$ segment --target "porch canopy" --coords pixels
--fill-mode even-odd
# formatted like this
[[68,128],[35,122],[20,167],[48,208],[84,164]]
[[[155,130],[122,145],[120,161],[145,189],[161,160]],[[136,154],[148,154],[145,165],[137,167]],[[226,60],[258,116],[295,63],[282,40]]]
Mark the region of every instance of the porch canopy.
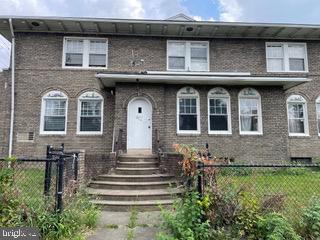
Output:
[[194,72],[186,73],[176,72],[154,71],[145,71],[147,72],[133,73],[121,73],[117,72],[99,73],[95,75],[102,83],[105,87],[114,87],[116,82],[123,82],[132,83],[136,82],[147,83],[181,84],[195,84],[218,85],[229,85],[274,86],[281,86],[285,89],[287,89],[300,84],[311,81],[311,79],[304,77],[275,77],[257,76],[253,76],[249,73],[234,73]]
[[132,19],[91,18],[59,17],[27,16],[0,16],[0,34],[4,35],[9,41],[11,40],[10,27],[10,21],[12,21],[14,32],[65,33],[73,34],[116,35],[153,36],[173,37],[200,38],[242,38],[279,39],[320,40],[320,25],[314,24],[295,24],[273,23],[258,23],[236,22],[200,21],[196,21],[187,17],[174,17],[164,20]]

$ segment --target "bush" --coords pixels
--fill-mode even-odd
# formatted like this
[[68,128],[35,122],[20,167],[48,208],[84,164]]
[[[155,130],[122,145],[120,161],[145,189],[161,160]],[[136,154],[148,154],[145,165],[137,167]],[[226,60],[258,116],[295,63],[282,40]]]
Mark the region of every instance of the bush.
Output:
[[161,212],[164,219],[165,226],[171,230],[172,236],[167,235],[162,233],[158,235],[157,240],[171,240],[175,239],[180,240],[208,240],[212,239],[210,232],[210,225],[208,221],[203,221],[204,210],[203,209],[203,203],[199,201],[199,194],[195,192],[187,192],[183,200],[178,201],[174,204],[175,212],[173,213],[166,211]]
[[303,215],[302,220],[302,235],[303,235],[305,239],[319,239],[320,237],[320,199],[316,199],[312,201],[311,206],[307,209]]
[[264,215],[266,216],[261,217],[257,223],[257,227],[256,231],[252,237],[251,235],[251,239],[256,239],[277,240],[299,240],[301,239],[287,220],[287,219],[280,214],[276,213],[272,213],[268,214]]
[[98,208],[90,202],[88,196],[81,192],[75,195],[71,202],[69,202],[61,214],[56,213],[52,213],[52,209],[47,208],[43,207],[39,207],[31,210],[31,214],[28,220],[28,225],[33,227],[38,228],[43,238],[52,240],[59,239],[84,239],[83,235],[85,230],[95,227],[97,223],[99,212]]

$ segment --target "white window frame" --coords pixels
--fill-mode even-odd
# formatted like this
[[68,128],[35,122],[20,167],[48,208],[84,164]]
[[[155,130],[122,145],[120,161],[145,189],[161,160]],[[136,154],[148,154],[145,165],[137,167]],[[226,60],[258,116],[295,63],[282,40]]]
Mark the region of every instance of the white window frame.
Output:
[[[239,126],[239,131],[240,135],[263,135],[263,130],[262,111],[261,96],[259,92],[256,89],[252,88],[245,88],[241,90],[238,95],[238,108]],[[241,108],[240,99],[258,99],[258,131],[242,131],[241,128]],[[249,89],[256,92],[256,95],[254,96],[247,95],[243,95],[243,92]]]
[[[186,72],[209,72],[210,70],[210,50],[209,41],[192,41],[174,40],[167,40],[167,71]],[[170,69],[169,66],[169,44],[171,43],[185,43],[186,50],[185,55],[185,69]],[[204,70],[197,70],[191,69],[191,44],[194,44],[192,43],[199,44],[206,44],[207,52],[207,70],[203,71]]]
[[[267,72],[280,72],[301,73],[306,73],[309,71],[308,68],[308,62],[307,45],[306,43],[290,42],[266,42],[265,44],[266,54],[266,58]],[[304,62],[305,64],[305,70],[303,71],[291,71],[290,69],[289,62],[289,58],[288,49],[289,45],[294,45],[303,46],[305,50]],[[273,71],[269,69],[268,54],[268,46],[270,45],[282,45],[283,49],[283,55],[284,53],[283,60],[284,67],[283,71]]]
[[[103,133],[103,129],[104,111],[104,100],[103,96],[99,93],[95,91],[87,91],[83,93],[78,97],[77,117],[77,135],[102,135]],[[93,93],[99,97],[98,100],[101,100],[101,122],[100,131],[80,131],[81,115],[81,105],[82,101],[84,101],[89,100],[82,97],[87,94],[89,93]]]
[[[102,38],[82,37],[69,37],[67,36],[63,38],[63,45],[62,64],[62,68],[67,69],[85,69],[89,70],[94,69],[92,70],[99,69],[107,69],[108,67],[108,38]],[[83,66],[66,66],[65,62],[66,60],[66,41],[69,40],[83,40],[83,63],[82,61]],[[104,40],[106,43],[106,66],[104,67],[90,67],[89,64],[90,44],[90,40]]]
[[[320,106],[318,110],[318,106],[317,105],[320,104],[320,96],[316,99],[316,122],[317,126],[318,136],[320,136],[320,129],[318,125],[318,121],[320,121]],[[319,111],[319,115],[318,117],[318,113]]]
[[[231,113],[231,106],[230,99],[230,95],[226,89],[219,87],[217,87],[212,89],[208,92],[207,102],[208,108],[208,134],[222,134],[231,135],[232,133]],[[228,125],[228,129],[229,130],[225,131],[210,130],[210,115],[211,117],[210,110],[210,100],[213,99],[226,99],[227,101],[227,115]],[[221,94],[217,94],[213,92],[221,92]]]
[[[199,134],[201,133],[200,118],[200,96],[197,90],[196,90],[192,87],[183,87],[177,92],[176,101],[176,108],[177,108],[176,112],[177,130],[177,134],[187,134],[185,135],[192,134]],[[197,99],[196,100],[196,104],[197,124],[197,130],[180,130],[179,127],[180,123],[179,119],[180,111],[180,104],[179,100],[181,99],[188,98],[188,97]],[[195,93],[193,94],[186,94],[180,95],[188,88],[192,89]]]
[[[287,108],[287,112],[288,130],[289,136],[309,136],[309,130],[308,115],[307,102],[305,98],[302,95],[298,94],[293,94],[288,97],[286,102]],[[304,122],[304,126],[305,132],[303,133],[291,133],[290,130],[289,107],[289,102],[292,103],[299,103],[303,104]],[[303,99],[302,101],[292,100],[290,100],[290,98],[299,97]]]
[[[68,97],[63,91],[57,90],[53,90],[44,94],[42,98],[41,105],[40,124],[40,135],[66,135],[67,130],[68,114]],[[44,121],[45,114],[46,100],[48,100],[49,99],[55,99],[66,100],[65,119],[65,130],[63,131],[44,131],[44,125],[45,119]],[[59,92],[65,97],[56,97],[58,98],[53,97],[49,97],[50,93],[52,93],[53,92]]]

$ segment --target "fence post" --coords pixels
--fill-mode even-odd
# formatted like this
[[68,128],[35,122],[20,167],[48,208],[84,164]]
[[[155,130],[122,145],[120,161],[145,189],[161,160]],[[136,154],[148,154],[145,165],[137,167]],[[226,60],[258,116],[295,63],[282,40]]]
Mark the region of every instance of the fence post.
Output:
[[57,163],[58,167],[57,176],[57,182],[56,199],[56,211],[60,213],[62,212],[63,208],[63,181],[64,163],[64,157],[60,155]]
[[74,156],[74,180],[77,181],[78,179],[78,165],[79,157],[79,153],[75,153]]
[[51,177],[52,161],[51,163],[52,157],[51,152],[52,146],[48,145],[47,144],[46,156],[47,162],[46,160],[45,167],[45,171],[44,188],[44,194],[45,196],[49,196],[50,187],[51,183]]
[[203,182],[204,166],[203,162],[199,161],[197,163],[198,176],[197,179],[197,190],[201,199],[203,196]]

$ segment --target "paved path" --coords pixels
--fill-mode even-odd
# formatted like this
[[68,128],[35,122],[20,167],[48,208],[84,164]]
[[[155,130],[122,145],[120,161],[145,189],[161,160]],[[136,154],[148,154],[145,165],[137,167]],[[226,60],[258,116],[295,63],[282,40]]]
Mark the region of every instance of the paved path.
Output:
[[97,228],[91,235],[87,237],[87,240],[125,240],[130,239],[129,235],[133,235],[132,240],[154,240],[156,235],[160,228],[161,219],[160,216],[160,212],[139,212],[137,215],[137,219],[135,222],[135,228],[129,228],[128,225],[130,221],[131,212],[108,212],[104,211],[101,215]]

